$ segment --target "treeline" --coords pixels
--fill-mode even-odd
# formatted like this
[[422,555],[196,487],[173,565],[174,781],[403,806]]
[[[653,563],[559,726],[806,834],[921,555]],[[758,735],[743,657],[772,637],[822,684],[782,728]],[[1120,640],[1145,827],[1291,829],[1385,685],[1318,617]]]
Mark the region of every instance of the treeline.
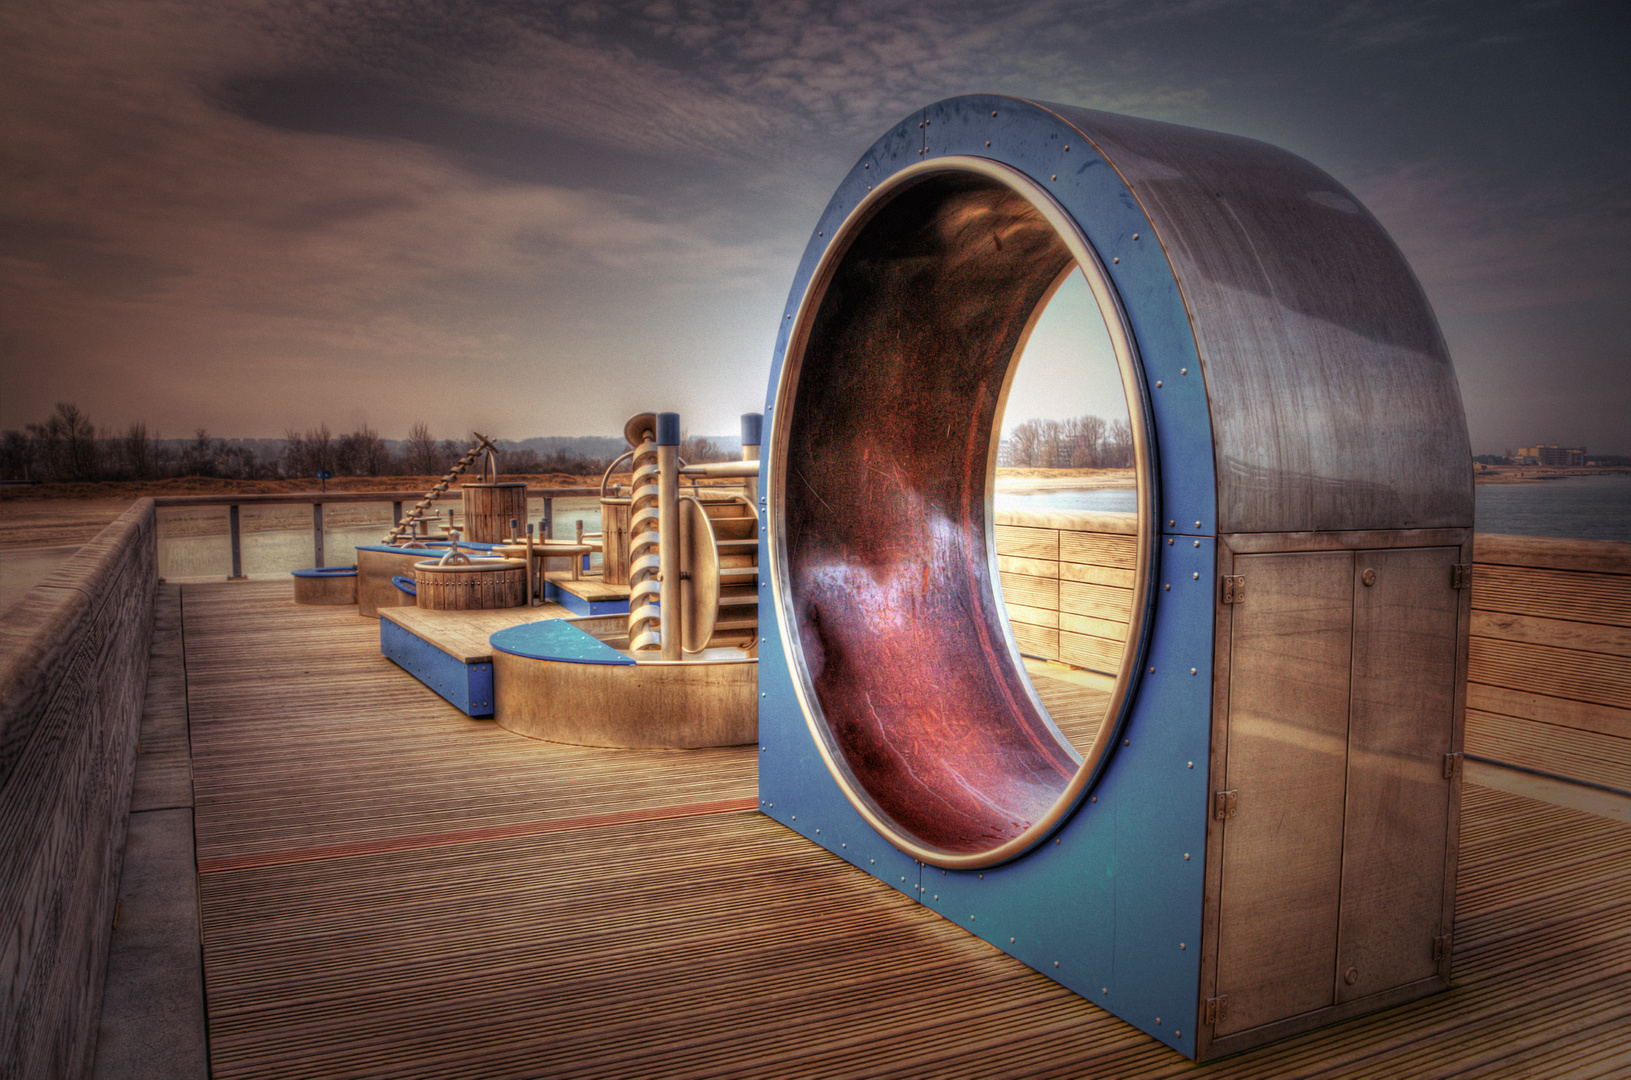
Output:
[[[312,478],[321,470],[338,477],[437,476],[446,472],[469,448],[468,441],[436,438],[424,421],[414,424],[405,440],[386,440],[366,423],[349,433],[335,433],[325,423],[303,431],[286,430],[283,440],[230,441],[212,437],[200,427],[191,439],[165,439],[142,422],[130,423],[122,433],[98,427],[73,403],[59,403],[54,413],[43,422],[0,433],[0,479],[52,482],[150,480],[177,477],[199,477],[250,480]],[[500,442],[499,471],[511,475],[561,473],[576,476],[600,476],[612,458],[587,455],[563,448],[543,453],[528,447],[506,447]],[[729,456],[704,439],[689,439],[681,455],[694,462],[721,460]],[[585,440],[612,447],[622,442],[609,440]]]
[[999,466],[1058,468],[1129,468],[1134,464],[1132,434],[1128,420],[1120,419],[1108,422],[1099,416],[1086,415],[1065,420],[1031,419],[1015,427],[999,449]]

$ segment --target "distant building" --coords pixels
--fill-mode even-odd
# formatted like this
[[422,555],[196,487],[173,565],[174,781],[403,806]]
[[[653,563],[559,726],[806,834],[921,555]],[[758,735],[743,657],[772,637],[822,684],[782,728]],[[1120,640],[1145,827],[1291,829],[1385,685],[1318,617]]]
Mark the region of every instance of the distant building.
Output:
[[1519,447],[1514,458],[1514,464],[1524,465],[1561,466],[1583,466],[1586,462],[1586,447],[1563,447],[1553,444]]

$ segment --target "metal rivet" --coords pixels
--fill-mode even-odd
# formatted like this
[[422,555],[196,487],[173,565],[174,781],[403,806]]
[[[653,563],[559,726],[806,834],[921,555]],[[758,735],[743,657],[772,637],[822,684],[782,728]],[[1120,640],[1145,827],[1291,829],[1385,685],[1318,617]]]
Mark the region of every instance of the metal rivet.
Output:
[[1070,148],[1068,144],[1063,147],[1064,152],[1069,152]]
[[1169,546],[1173,546],[1174,542],[1173,538],[1169,538],[1167,542]]
[[1015,938],[1011,936],[1010,939],[1010,943],[1015,943]]
[[1119,257],[1114,257],[1113,259],[1113,263],[1115,264],[1119,264]]
[[818,237],[823,237],[824,235],[824,231],[818,231]]
[[841,843],[841,848],[846,849],[847,849],[847,843]]
[[1181,1031],[1176,1031],[1175,1029],[1174,1036],[1176,1038],[1181,1038]]
[[1096,803],[1097,800],[1096,795],[1090,797],[1090,801]]
[[1356,967],[1350,967],[1344,974],[1344,981],[1349,985],[1353,985],[1357,981],[1359,974]]
[[1056,845],[1060,844],[1060,839],[1056,838],[1055,843]]
[[1187,376],[1187,368],[1181,368],[1180,373],[1182,375]]
[[1124,739],[1123,743],[1124,747],[1126,746],[1130,746],[1130,740]]
[[991,115],[995,118],[998,115],[996,111],[993,111]]
[[870,861],[869,859],[869,864],[874,865],[875,865],[876,860],[875,859],[871,859]]
[[1196,529],[1201,527],[1201,522],[1197,520],[1195,524]]
[[1187,764],[1187,768],[1193,769],[1194,765],[1193,761],[1189,761]]
[[990,147],[991,143],[988,139],[985,143],[985,147]]
[[1157,380],[1156,384],[1155,384],[1157,388],[1161,388],[1163,386],[1163,382],[1161,380]]
[[1200,544],[1199,540],[1195,540],[1194,543],[1194,547],[1199,548]]
[[1109,988],[1105,987],[1101,989],[1101,993],[1103,994],[1107,994],[1108,993],[1108,989]]
[[864,169],[870,169],[870,165],[869,163],[864,165]]
[[1132,241],[1138,241],[1141,235],[1135,232],[1132,236]]
[[983,880],[983,873],[982,873],[978,875],[978,876],[980,880]]
[[766,692],[762,692],[761,695],[762,698],[766,698],[768,697],[768,693]]
[[1159,1026],[1162,1022],[1160,1017],[1155,1017],[1155,1023]]
[[939,900],[938,894],[934,894],[934,900],[937,901]]
[[1197,674],[1197,669],[1193,667],[1190,670],[1190,674],[1193,676]]
[[1169,519],[1169,527],[1174,526],[1175,526],[1175,519]]
[[1170,591],[1170,583],[1164,584],[1164,591]]
[[1198,580],[1199,576],[1198,572],[1192,574],[1193,579]]
[[1148,673],[1153,674],[1154,674],[1155,670],[1153,666],[1152,666],[1148,669]]
[[1366,568],[1361,575],[1361,580],[1364,586],[1369,587],[1374,585],[1376,580],[1376,571],[1372,568]]
[[1054,961],[1054,967],[1057,968],[1060,966],[1058,961]]
[[1052,173],[1051,178],[1053,181],[1057,181],[1057,174],[1053,174]]
[[918,126],[920,129],[924,127],[924,122],[920,122]]
[[1191,857],[1189,853],[1184,853],[1183,857],[1185,861],[1190,861]]

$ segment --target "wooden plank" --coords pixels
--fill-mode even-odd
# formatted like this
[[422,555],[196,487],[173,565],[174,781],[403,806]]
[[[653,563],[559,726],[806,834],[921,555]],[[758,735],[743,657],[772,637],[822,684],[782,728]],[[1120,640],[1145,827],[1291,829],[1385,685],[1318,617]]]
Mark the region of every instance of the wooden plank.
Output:
[[1631,542],[1550,538],[1479,533],[1474,538],[1474,561],[1480,564],[1500,564],[1524,567],[1546,567],[1565,570],[1631,575]]
[[1006,602],[1005,608],[1011,622],[1029,624],[1033,626],[1055,629],[1059,627],[1060,613],[1054,608],[1033,607]]
[[1046,578],[1059,578],[1060,565],[1057,561],[1027,558],[999,554],[998,563],[998,570],[1003,573]]
[[1617,657],[1631,657],[1631,628],[1627,628],[1478,610],[1471,614],[1470,633],[1474,636],[1537,644],[1606,654]]
[[1529,690],[1520,690],[1469,682],[1467,696],[1467,708],[1539,721],[1561,727],[1631,739],[1631,711],[1539,694]]
[[1575,731],[1536,721],[1468,709],[1466,713],[1465,748],[1468,753],[1518,767],[1533,769],[1559,776],[1607,786],[1631,794],[1631,739],[1584,731]]
[[1059,657],[1059,633],[1056,629],[1022,623],[1011,623],[1011,631],[1022,654],[1041,657],[1045,659],[1055,659]]
[[1127,636],[1128,624],[1124,621],[1104,619],[1062,611],[1059,624],[1061,629],[1124,643]]
[[[667,753],[597,751],[532,742],[464,718],[380,657],[368,623],[283,603],[282,592],[249,586],[186,587],[188,670],[198,741],[200,859],[247,859],[240,868],[203,874],[200,902],[216,1078],[378,1074],[459,1077],[558,1075],[773,1078],[825,1075],[1041,1075],[1168,1078],[1193,1074],[1193,1063],[756,813],[661,816],[707,800],[754,799],[756,750]],[[1215,1079],[1501,1074],[1508,1059],[1538,1077],[1590,1066],[1603,1075],[1631,1056],[1631,907],[1622,888],[1631,866],[1623,825],[1472,785],[1464,789],[1454,991],[1207,1065]],[[1067,735],[1092,725],[1091,689],[1027,665],[1042,699]],[[495,830],[449,843],[455,830]],[[566,827],[603,814],[599,826]]]
[[1137,515],[1133,513],[1081,511],[1002,510],[995,512],[993,520],[997,526],[1012,526],[1131,535],[1137,535]]
[[1025,606],[1058,609],[1060,602],[1060,585],[1056,579],[1004,573],[1000,573],[999,578],[1004,601],[1020,604]]
[[997,524],[993,528],[996,551],[1001,556],[1057,561],[1059,557],[1059,543],[1057,530]]
[[1500,763],[1469,759],[1464,764],[1464,775],[1466,783],[1570,808],[1631,826],[1631,795],[1583,786],[1565,780],[1504,766]]
[[1062,562],[1086,563],[1116,567],[1129,570],[1136,569],[1137,555],[1136,541],[1135,537],[1092,532],[1066,531],[1060,533],[1059,548],[1059,557]]
[[1129,589],[1133,588],[1136,580],[1136,571],[1129,569],[1085,563],[1076,563],[1062,562],[1060,566],[1059,577],[1063,580],[1109,585]]
[[379,617],[399,625],[463,663],[486,663],[492,660],[492,650],[488,640],[493,633],[509,627],[546,619],[571,617],[571,612],[558,604],[548,603],[542,606],[467,610],[443,610],[412,608],[381,609]]
[[1058,660],[1091,670],[1114,674],[1119,670],[1125,647],[1123,640],[1110,639],[1060,630]]
[[1599,573],[1587,573],[1541,568],[1502,566],[1483,564],[1474,567],[1472,589],[1473,609],[1631,628],[1631,577]]
[[1474,636],[1469,643],[1468,681],[1539,693],[1623,709],[1631,709],[1631,666],[1595,653]]
[[1121,622],[1128,622],[1130,618],[1132,595],[1131,590],[1085,582],[1061,581],[1059,585],[1059,605],[1061,612],[1084,615]]

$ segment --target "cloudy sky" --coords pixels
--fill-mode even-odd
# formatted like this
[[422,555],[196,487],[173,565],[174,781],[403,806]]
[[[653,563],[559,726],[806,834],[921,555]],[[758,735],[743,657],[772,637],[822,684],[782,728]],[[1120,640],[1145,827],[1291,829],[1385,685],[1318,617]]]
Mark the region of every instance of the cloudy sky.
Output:
[[[70,399],[111,429],[140,419],[170,435],[273,436],[322,421],[342,430],[366,421],[391,438],[423,418],[440,437],[478,428],[503,437],[614,433],[634,410],[677,409],[692,433],[733,433],[738,413],[760,408],[780,309],[815,217],[850,164],[886,127],[922,104],[963,92],[1009,93],[1234,132],[1280,144],[1331,172],[1374,211],[1410,258],[1434,305],[1455,358],[1477,453],[1545,440],[1631,453],[1631,4],[1573,2],[1194,0],[696,3],[409,0],[5,2],[0,21],[0,426],[18,427]],[[1041,398],[1015,402],[1012,413],[1047,411]]]

